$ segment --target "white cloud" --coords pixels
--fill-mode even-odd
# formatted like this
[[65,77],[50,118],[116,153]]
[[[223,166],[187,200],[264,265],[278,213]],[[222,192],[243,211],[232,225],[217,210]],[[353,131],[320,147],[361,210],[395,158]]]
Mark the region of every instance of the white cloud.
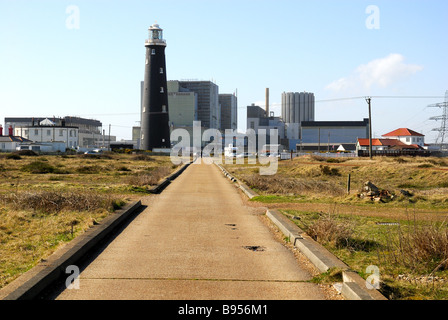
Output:
[[385,88],[397,83],[422,70],[422,66],[404,63],[404,57],[400,54],[390,54],[387,57],[373,60],[365,64],[358,66],[350,76],[338,79],[325,87],[328,89],[337,92],[359,89],[367,90],[375,86]]

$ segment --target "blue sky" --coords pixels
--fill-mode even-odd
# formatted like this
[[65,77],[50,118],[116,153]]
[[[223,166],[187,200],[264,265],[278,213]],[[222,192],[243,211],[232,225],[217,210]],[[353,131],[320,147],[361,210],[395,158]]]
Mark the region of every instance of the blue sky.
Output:
[[[367,103],[362,99],[323,101],[342,98],[372,96],[430,96],[443,97],[448,89],[448,43],[445,38],[448,27],[448,2],[444,0],[396,0],[392,1],[362,0],[188,0],[127,0],[0,0],[0,118],[15,116],[79,116],[101,120],[105,129],[112,125],[112,134],[121,139],[131,139],[131,127],[139,123],[140,82],[143,78],[145,53],[144,43],[148,27],[157,21],[163,29],[166,41],[167,76],[169,80],[193,79],[212,80],[219,86],[221,93],[238,93],[239,115],[239,130],[246,131],[245,107],[251,103],[264,104],[265,88],[270,88],[271,109],[280,115],[281,93],[285,91],[309,91],[316,95],[316,120],[361,120],[368,117]],[[427,119],[441,114],[442,109],[426,107],[432,103],[444,102],[444,98],[372,98],[373,133],[376,137],[403,126],[424,133],[430,143],[438,134],[431,130],[441,123]],[[366,21],[374,25],[377,29],[367,28]],[[371,5],[375,6],[376,11],[365,11]],[[68,9],[75,7],[79,15]]]

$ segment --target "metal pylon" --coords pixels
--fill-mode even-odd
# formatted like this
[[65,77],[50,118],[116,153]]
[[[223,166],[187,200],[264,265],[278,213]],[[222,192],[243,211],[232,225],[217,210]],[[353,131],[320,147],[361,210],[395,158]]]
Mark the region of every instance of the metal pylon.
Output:
[[448,151],[448,95],[448,89],[445,94],[445,101],[441,103],[438,103],[427,106],[430,107],[435,107],[442,108],[442,115],[429,118],[431,119],[429,120],[441,121],[441,124],[439,128],[435,128],[431,131],[435,131],[439,132],[439,133],[436,139],[435,144],[440,146],[441,151]]

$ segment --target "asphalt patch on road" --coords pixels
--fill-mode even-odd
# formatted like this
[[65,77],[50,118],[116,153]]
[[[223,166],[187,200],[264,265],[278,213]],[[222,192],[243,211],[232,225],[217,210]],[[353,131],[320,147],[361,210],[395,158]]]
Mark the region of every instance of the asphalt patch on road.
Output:
[[265,251],[265,247],[257,246],[243,246],[244,249],[250,250],[256,252],[260,252]]

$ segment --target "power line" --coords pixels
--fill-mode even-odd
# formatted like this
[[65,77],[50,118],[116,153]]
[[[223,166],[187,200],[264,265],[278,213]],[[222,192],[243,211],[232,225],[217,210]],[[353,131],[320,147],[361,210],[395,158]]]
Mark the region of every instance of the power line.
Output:
[[[444,98],[444,96],[369,96],[370,98],[391,99],[437,99]],[[330,102],[344,101],[351,100],[365,99],[367,97],[365,96],[359,96],[355,97],[351,97],[339,98],[320,100],[316,100],[315,103]],[[280,106],[283,104],[279,103],[273,103],[272,106]]]

